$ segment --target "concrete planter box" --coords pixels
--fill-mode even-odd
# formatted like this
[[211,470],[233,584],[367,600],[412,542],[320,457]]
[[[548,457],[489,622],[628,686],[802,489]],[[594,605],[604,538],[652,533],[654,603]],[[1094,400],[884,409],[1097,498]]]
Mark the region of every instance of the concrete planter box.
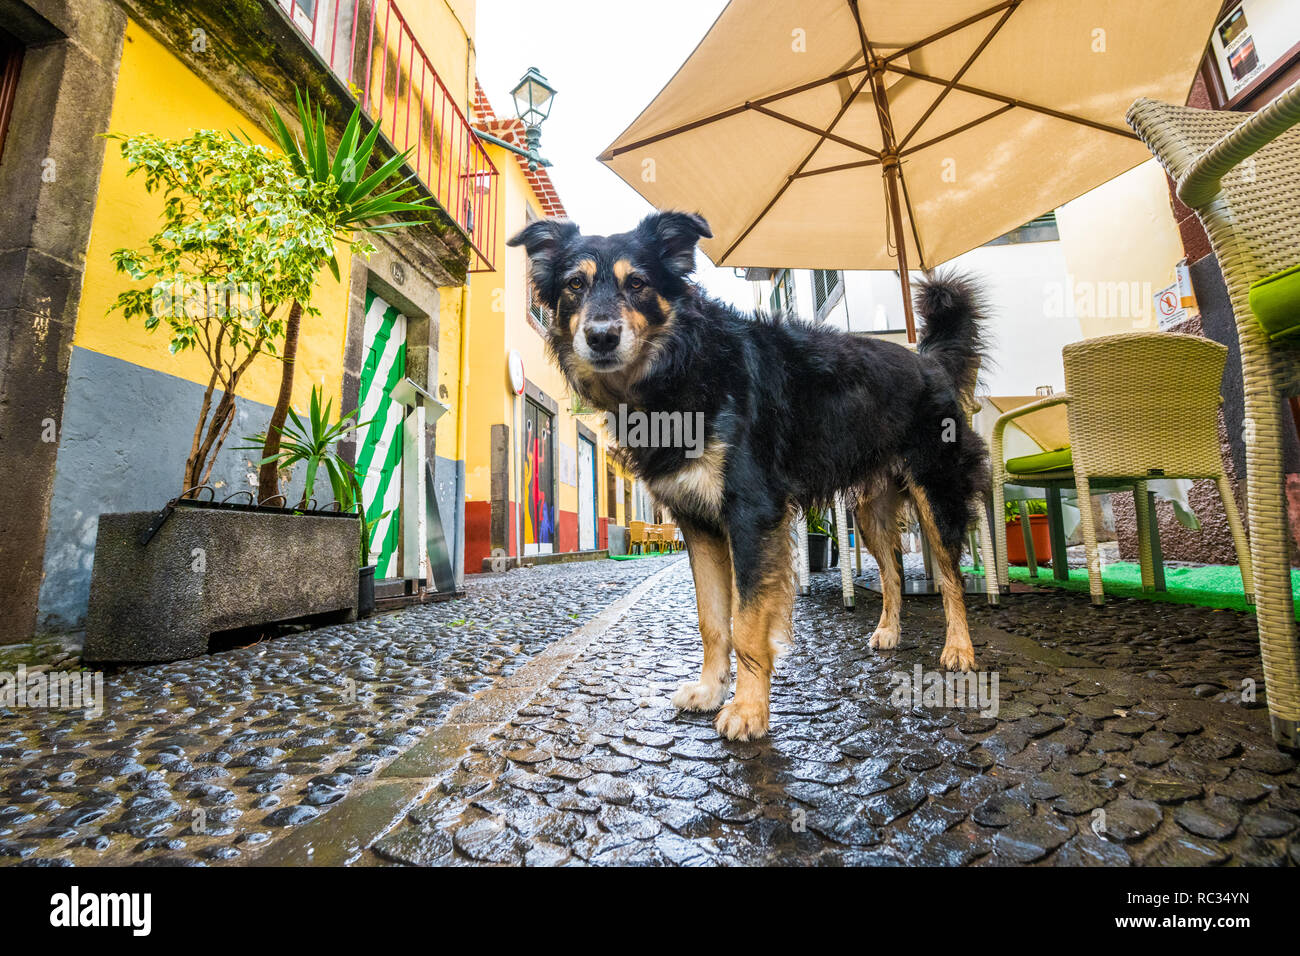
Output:
[[136,663],[172,661],[207,653],[211,634],[243,627],[306,619],[325,624],[354,620],[358,601],[358,518],[322,512],[296,514],[283,510],[179,506],[146,545],[139,540],[156,516],[153,512],[102,514],[99,520],[83,657],[87,661]]

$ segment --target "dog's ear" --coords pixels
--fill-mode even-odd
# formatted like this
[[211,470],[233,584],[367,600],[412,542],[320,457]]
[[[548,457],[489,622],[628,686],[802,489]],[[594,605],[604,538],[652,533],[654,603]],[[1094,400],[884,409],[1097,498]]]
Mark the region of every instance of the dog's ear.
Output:
[[530,275],[535,292],[542,304],[554,310],[559,297],[559,280],[557,269],[561,253],[580,233],[579,227],[571,221],[560,219],[546,219],[533,222],[505,243],[511,247],[524,246],[529,259]]
[[701,238],[712,238],[712,232],[706,220],[698,214],[679,212],[658,212],[646,217],[638,227],[639,236],[657,252],[662,263],[669,272],[680,279],[694,271],[696,245]]

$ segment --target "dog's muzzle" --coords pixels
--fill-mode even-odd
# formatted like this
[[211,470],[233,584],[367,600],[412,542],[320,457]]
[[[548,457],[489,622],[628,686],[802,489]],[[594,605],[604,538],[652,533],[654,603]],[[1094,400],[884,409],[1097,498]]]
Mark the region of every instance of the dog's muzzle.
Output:
[[581,358],[597,370],[606,371],[616,368],[626,361],[631,345],[625,324],[618,318],[589,320],[583,323],[574,342],[575,350]]

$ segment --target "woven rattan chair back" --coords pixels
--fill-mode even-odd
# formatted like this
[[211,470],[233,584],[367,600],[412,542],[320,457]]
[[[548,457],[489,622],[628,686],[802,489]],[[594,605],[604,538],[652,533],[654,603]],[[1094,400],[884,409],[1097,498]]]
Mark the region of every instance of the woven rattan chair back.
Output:
[[1197,336],[1160,332],[1132,332],[1093,338],[1064,346],[1063,355],[1072,455],[1080,470],[1091,478],[1127,477],[1214,478],[1224,473],[1216,424],[1227,347]]
[[[1252,282],[1300,262],[1300,169],[1300,128],[1290,130],[1223,175],[1219,195],[1196,208],[1211,235],[1225,278],[1239,280],[1247,291]],[[1243,124],[1250,114],[1204,110],[1178,106],[1143,99],[1132,105],[1128,120],[1174,180],[1179,182],[1202,154],[1229,133],[1239,130],[1246,135]]]

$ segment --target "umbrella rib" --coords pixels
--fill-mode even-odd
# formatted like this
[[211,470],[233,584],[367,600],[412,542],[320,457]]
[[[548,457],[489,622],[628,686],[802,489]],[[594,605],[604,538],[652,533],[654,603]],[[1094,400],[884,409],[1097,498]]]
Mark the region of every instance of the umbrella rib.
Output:
[[700,119],[665,131],[626,145],[609,150],[607,158],[611,159],[617,156],[737,115],[746,111],[762,107],[769,103],[802,93],[818,87],[850,78],[866,70],[866,65],[839,71],[819,79],[747,102]]
[[905,178],[902,174],[902,168],[900,163],[898,177],[907,211],[909,223],[917,251],[919,268],[923,271],[927,269],[925,257],[916,223],[916,218],[914,214]]
[[[763,106],[756,105],[752,108],[756,111],[822,137],[823,141],[828,140],[844,146],[867,154],[876,159],[880,159],[880,153],[864,145],[832,133],[829,128],[824,130],[814,125],[806,123],[789,116]],[[836,123],[840,117],[836,116]]]
[[770,201],[759,214],[726,250],[720,258],[719,263],[724,262],[758,225],[799,176],[825,141],[869,80],[871,76],[869,71],[854,87],[841,106],[835,117],[824,131],[820,131],[820,136],[818,141]]
[[860,161],[850,162],[822,168],[797,173],[794,178],[799,179],[854,169],[880,165],[880,161],[876,159],[869,159]]
[[950,81],[945,85],[931,105],[898,144],[900,155],[910,141],[942,103],[954,87],[969,70],[1002,28],[1018,7],[1021,0],[1014,0],[1004,11],[1002,15]]
[[910,155],[916,153],[976,126],[993,119],[1015,108],[1014,104],[1005,104],[978,118],[930,139],[907,150],[900,155]]
[[[1112,126],[1104,123],[1054,109],[958,82],[951,84],[953,89],[979,96],[1019,108],[1041,113],[1046,115],[1131,139],[1138,139],[1137,135],[1130,130]],[[887,69],[892,72],[940,85],[946,85],[951,82],[919,71],[888,64]]]
[[1022,0],[1002,0],[1002,2],[941,30],[894,52],[883,59],[886,64],[890,63],[894,60],[908,55],[923,47],[961,30],[1002,10],[1009,6],[1017,6]]

